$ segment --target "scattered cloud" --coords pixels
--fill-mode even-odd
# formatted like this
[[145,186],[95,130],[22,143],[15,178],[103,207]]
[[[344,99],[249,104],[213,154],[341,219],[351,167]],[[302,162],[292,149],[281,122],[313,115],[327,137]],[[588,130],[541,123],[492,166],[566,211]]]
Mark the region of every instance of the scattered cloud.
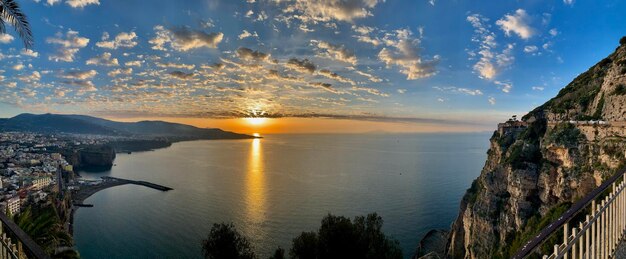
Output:
[[136,40],[137,36],[135,32],[129,32],[131,33],[123,32],[119,33],[113,40],[109,40],[109,35],[107,32],[103,32],[102,41],[96,43],[96,46],[101,47],[99,48],[117,49],[121,47],[124,48],[133,48],[138,44]]
[[527,53],[534,53],[538,51],[538,47],[534,45],[529,45],[524,47],[524,52]]
[[35,57],[35,58],[39,56],[39,53],[34,51],[31,49],[22,49],[20,52],[20,54],[25,55],[23,56]]
[[533,85],[532,90],[539,91],[543,91],[545,88],[542,86],[534,86]]
[[243,30],[243,32],[242,33],[238,35],[238,37],[240,40],[243,39],[250,37],[253,37],[258,38],[258,35],[256,31],[255,31],[252,33],[248,32],[247,30]]
[[531,17],[522,9],[518,9],[512,14],[507,14],[501,19],[495,22],[504,31],[507,36],[509,36],[513,33],[517,34],[520,38],[525,39],[529,39],[535,34],[535,30],[530,26]]
[[78,31],[68,30],[65,35],[58,33],[53,37],[47,38],[46,41],[49,44],[57,45],[57,49],[56,53],[49,55],[48,59],[57,62],[61,61],[66,62],[70,62],[74,61],[74,57],[79,50],[87,46],[90,40],[84,37],[80,37]]
[[346,48],[342,45],[337,45],[333,44],[323,41],[312,40],[312,43],[316,43],[317,47],[324,50],[324,55],[332,59],[339,61],[345,62],[354,65],[358,62],[355,54],[351,51]]
[[104,52],[104,53],[95,57],[88,59],[86,62],[87,65],[112,66],[119,66],[119,63],[117,58],[112,58],[112,54],[108,52]]
[[[75,8],[79,8],[81,9],[88,5],[100,5],[100,4],[99,0],[67,0],[66,3],[67,4],[72,7]],[[58,1],[53,1],[51,2],[55,2],[51,4],[50,1],[47,2],[51,5],[53,5],[53,4]]]
[[0,36],[0,43],[7,44],[13,41],[14,39],[15,38],[11,35],[6,33],[1,33]]
[[495,105],[496,104],[496,100],[495,98],[490,96],[488,99],[488,101],[491,105]]
[[301,72],[308,73],[310,74],[314,72],[317,66],[307,59],[300,60],[296,58],[292,58],[290,59],[289,59],[286,65],[287,67],[295,70]]
[[241,47],[237,49],[236,53],[240,59],[244,60],[259,61],[264,61],[268,60],[270,56],[269,54],[257,51],[253,51],[252,49]]
[[58,77],[67,79],[82,80],[90,79],[97,75],[97,71],[95,70],[87,70],[83,71],[77,70],[70,70],[72,71],[67,71],[60,74]]
[[436,87],[438,86],[432,88],[443,92],[454,93],[476,96],[483,95],[482,91],[478,89],[473,89],[456,87],[452,86],[444,87]]
[[477,50],[473,50],[468,53],[470,55],[470,59],[477,59],[477,61],[473,67],[474,71],[477,72],[479,77],[485,79],[490,80],[494,79],[499,72],[513,63],[514,59],[512,52],[514,48],[514,44],[507,44],[504,48],[500,49],[496,40],[496,35],[490,29],[488,22],[490,20],[479,14],[471,14],[465,19],[471,24],[474,29],[474,34],[471,40],[479,45]]
[[[364,18],[372,15],[371,10],[379,3],[385,1],[381,0],[301,0],[296,0],[292,2],[289,2],[285,8],[283,8],[283,12],[290,15],[297,14],[296,17],[306,23],[311,22],[328,22],[334,20],[341,21],[352,22],[356,19]],[[277,3],[281,3],[285,1],[274,1]]]
[[208,33],[199,30],[195,30],[185,27],[179,27],[168,29],[160,25],[153,27],[157,35],[148,42],[153,45],[151,49],[167,51],[166,45],[169,45],[173,49],[177,51],[186,51],[199,48],[217,48],[217,45],[223,40],[224,34],[220,32],[216,33]]
[[385,41],[387,46],[380,51],[378,55],[378,58],[385,63],[387,67],[396,66],[400,68],[400,73],[407,75],[407,80],[412,80],[429,77],[434,75],[437,73],[436,66],[439,62],[439,56],[435,56],[430,60],[426,60],[422,57],[421,52],[422,50],[420,46],[421,40],[412,36],[412,32],[407,29],[395,30],[395,34],[389,35]]
[[512,83],[508,82],[497,81],[497,80],[493,82],[504,92],[507,93],[509,93],[513,86]]

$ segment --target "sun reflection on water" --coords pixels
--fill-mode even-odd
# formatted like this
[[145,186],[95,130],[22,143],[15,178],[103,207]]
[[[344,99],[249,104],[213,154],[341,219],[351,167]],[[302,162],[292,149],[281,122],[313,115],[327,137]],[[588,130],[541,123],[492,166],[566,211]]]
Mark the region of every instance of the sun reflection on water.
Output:
[[261,142],[261,139],[252,139],[250,153],[248,163],[248,169],[246,175],[246,207],[248,218],[252,222],[256,224],[262,223],[265,218],[266,202],[266,191],[264,169],[263,154]]

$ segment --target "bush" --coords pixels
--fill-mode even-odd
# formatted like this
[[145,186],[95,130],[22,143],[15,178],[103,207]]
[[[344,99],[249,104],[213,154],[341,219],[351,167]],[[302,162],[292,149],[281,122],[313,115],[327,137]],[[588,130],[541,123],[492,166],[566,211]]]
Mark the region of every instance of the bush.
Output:
[[626,94],[626,86],[623,85],[625,84],[621,84],[617,85],[617,86],[613,92],[614,95],[622,95]]
[[207,238],[201,242],[205,258],[212,259],[230,258],[235,259],[250,259],[257,258],[252,249],[252,247],[248,240],[237,231],[232,223],[230,224],[220,223],[222,224],[214,224]]
[[625,36],[621,38],[619,42],[621,46],[622,45],[625,45],[626,43],[626,36]]

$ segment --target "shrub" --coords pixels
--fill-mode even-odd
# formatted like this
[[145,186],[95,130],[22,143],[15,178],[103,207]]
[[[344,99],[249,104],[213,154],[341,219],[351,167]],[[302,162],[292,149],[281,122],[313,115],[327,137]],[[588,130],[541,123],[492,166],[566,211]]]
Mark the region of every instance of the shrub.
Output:
[[617,86],[613,92],[614,95],[622,95],[626,94],[626,86],[623,85],[625,84],[621,84],[617,85]]
[[622,45],[625,45],[626,43],[626,36],[625,36],[621,38],[619,42],[621,46]]

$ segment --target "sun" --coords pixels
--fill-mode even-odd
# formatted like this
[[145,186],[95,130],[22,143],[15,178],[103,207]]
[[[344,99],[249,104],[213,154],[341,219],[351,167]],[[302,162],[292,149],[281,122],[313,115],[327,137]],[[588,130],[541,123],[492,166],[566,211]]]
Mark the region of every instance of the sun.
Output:
[[249,117],[243,119],[249,124],[255,126],[259,126],[264,124],[267,122],[267,118],[261,117]]

